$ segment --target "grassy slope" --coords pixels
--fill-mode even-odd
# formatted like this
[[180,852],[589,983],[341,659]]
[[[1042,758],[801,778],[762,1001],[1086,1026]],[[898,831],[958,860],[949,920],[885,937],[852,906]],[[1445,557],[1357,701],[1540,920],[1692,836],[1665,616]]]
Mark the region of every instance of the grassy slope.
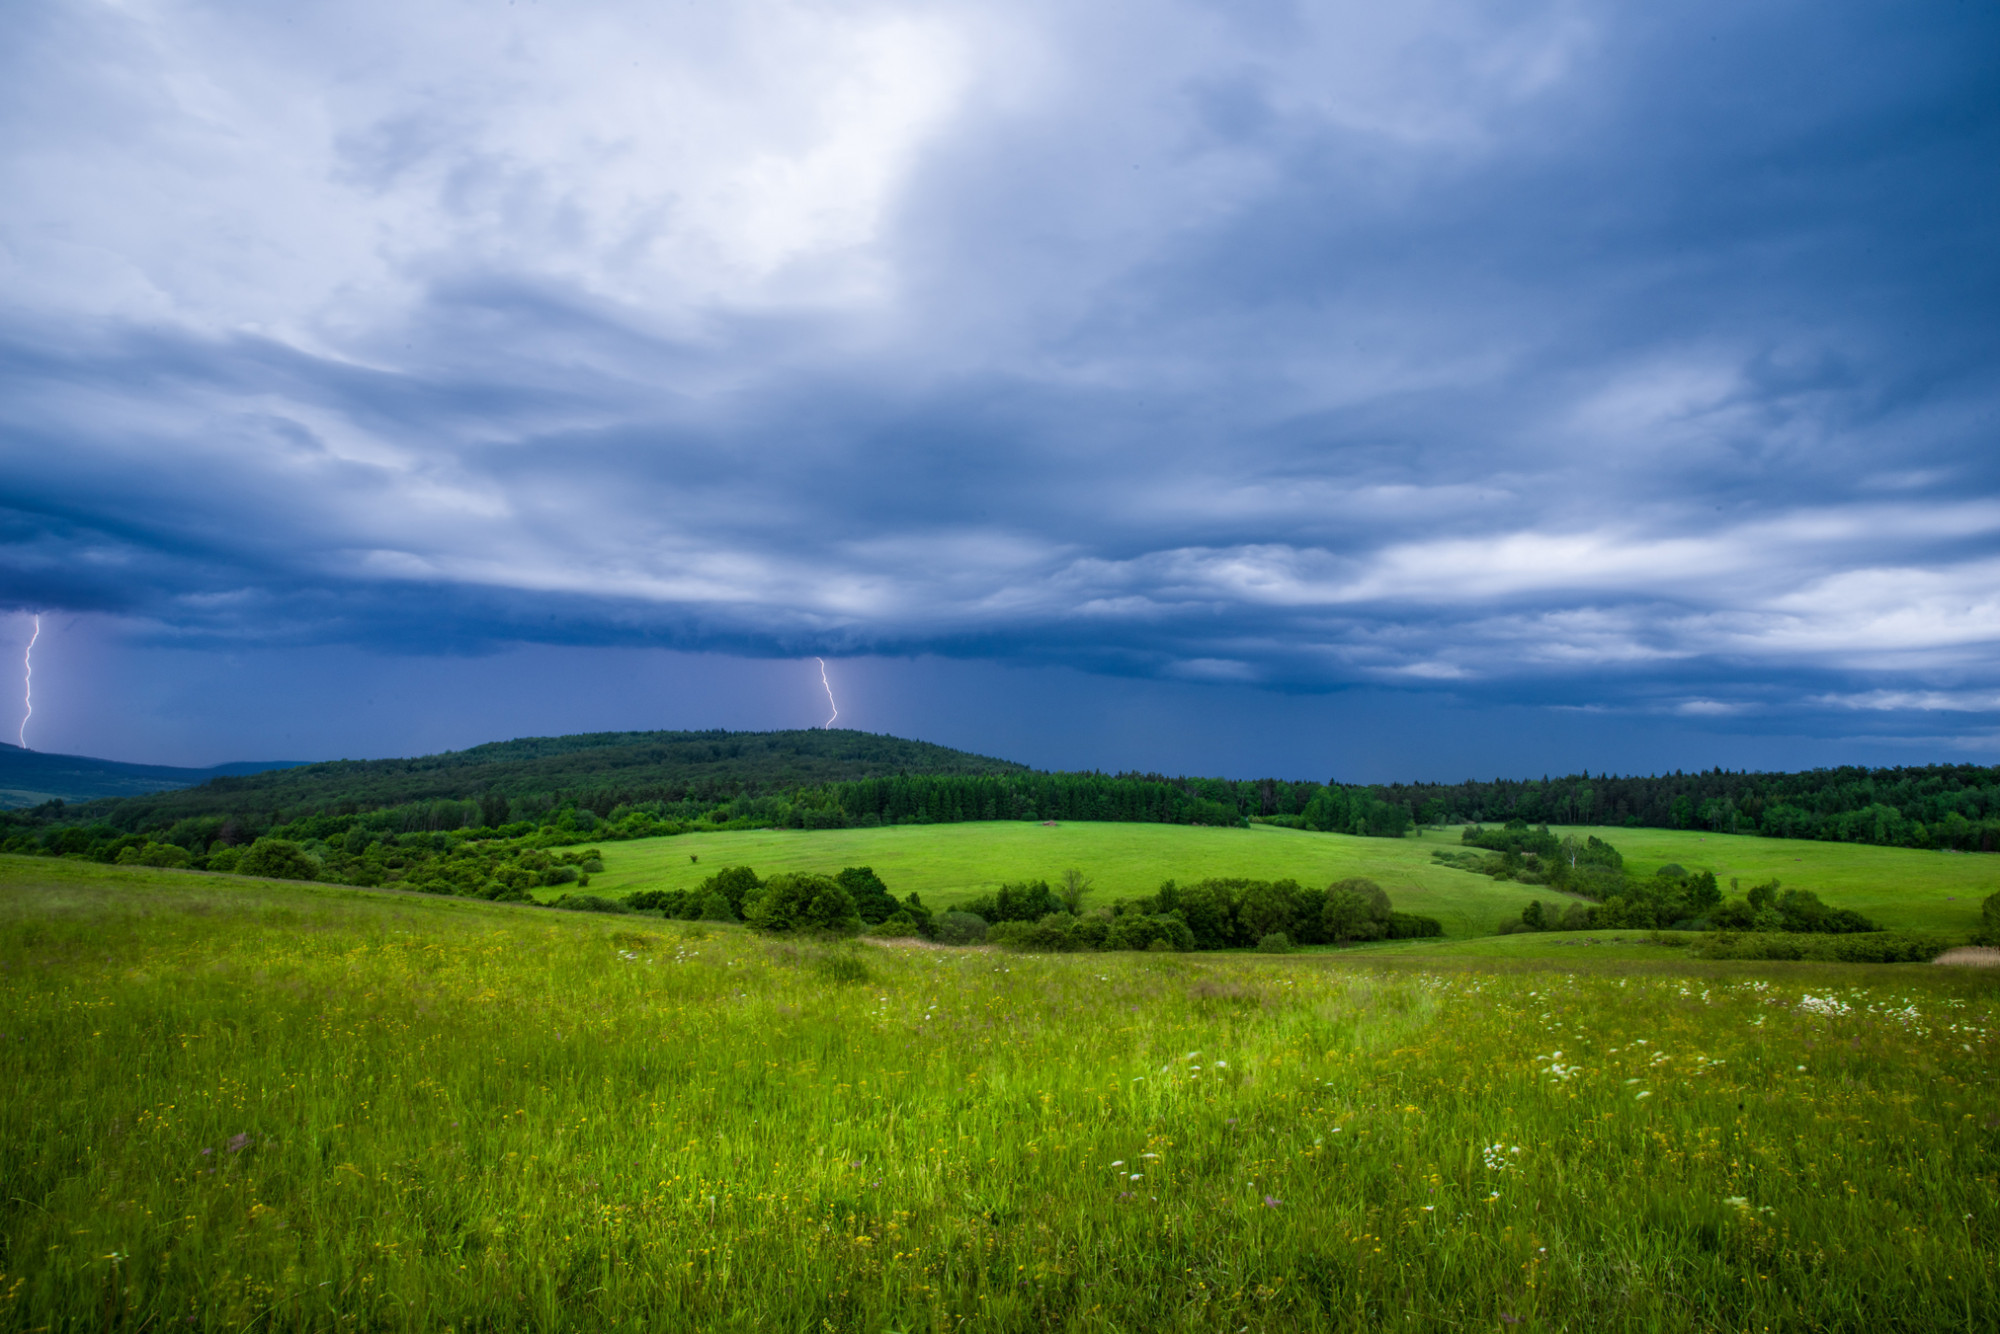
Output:
[[[1068,823],[1056,827],[1008,822],[809,832],[775,830],[695,835],[606,845],[607,869],[590,888],[615,896],[640,888],[688,888],[719,867],[743,863],[766,875],[781,870],[833,871],[848,865],[871,865],[897,894],[915,891],[936,907],[961,902],[1011,879],[1054,878],[1071,865],[1094,877],[1098,902],[1150,893],[1167,877],[1184,883],[1209,877],[1292,878],[1317,885],[1355,874],[1377,879],[1401,909],[1437,916],[1452,937],[1486,936],[1546,891],[1439,866],[1430,859],[1433,850],[1460,846],[1456,829],[1395,842],[1257,826],[1246,830],[1161,825]],[[1857,908],[1890,927],[1971,930],[1983,896],[2000,888],[2000,858],[1825,843],[1633,829],[1576,829],[1612,840],[1641,875],[1670,860],[1749,885],[1775,875],[1788,885],[1813,890],[1834,906]]]
[[[10,1328],[1115,1329],[1555,1328],[1561,1329],[1959,1329],[2000,1307],[1994,1268],[1996,979],[1946,969],[1714,964],[1515,970],[1488,961],[1398,970],[1340,958],[1098,956],[1039,959],[974,952],[864,949],[865,986],[838,980],[841,956],[744,934],[406,895],[0,856],[0,1180],[0,1325]],[[1804,992],[1846,998],[1834,1019],[1800,1008]]]

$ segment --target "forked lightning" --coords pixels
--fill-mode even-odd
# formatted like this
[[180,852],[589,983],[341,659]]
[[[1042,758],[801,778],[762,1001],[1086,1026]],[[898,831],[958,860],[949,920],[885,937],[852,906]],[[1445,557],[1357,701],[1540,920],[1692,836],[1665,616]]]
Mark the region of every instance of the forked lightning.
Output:
[[37,613],[33,619],[33,631],[24,654],[24,714],[19,731],[19,742],[22,749],[26,750],[25,731],[32,714],[32,650],[39,636],[40,619]]
[[823,727],[829,729],[838,716],[838,711],[826,672],[826,668],[823,658],[816,658],[815,661],[819,663],[822,679],[832,711],[831,715]]

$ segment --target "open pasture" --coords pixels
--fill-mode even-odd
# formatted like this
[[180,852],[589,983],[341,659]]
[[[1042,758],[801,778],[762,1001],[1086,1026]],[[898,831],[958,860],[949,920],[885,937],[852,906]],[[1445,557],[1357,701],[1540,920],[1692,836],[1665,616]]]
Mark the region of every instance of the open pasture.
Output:
[[[1352,875],[1380,881],[1401,910],[1435,916],[1451,937],[1487,936],[1534,898],[1551,899],[1548,889],[1509,883],[1433,863],[1434,850],[1461,847],[1457,827],[1400,840],[1363,838],[1262,826],[1238,829],[1149,824],[983,822],[822,831],[761,830],[686,835],[605,845],[606,871],[593,878],[592,890],[615,897],[639,888],[691,888],[723,865],[750,865],[763,876],[779,871],[835,871],[847,865],[871,865],[897,895],[917,891],[935,908],[960,903],[1015,879],[1057,879],[1065,867],[1077,866],[1097,882],[1090,904],[1150,894],[1168,877],[1187,883],[1211,877],[1287,878],[1320,885]],[[1856,908],[1886,927],[1970,931],[1978,917],[1980,899],[2000,888],[2000,857],[1676,831],[1577,827],[1556,832],[1598,835],[1620,848],[1633,870],[1645,875],[1667,862],[1716,873],[1726,890],[1732,876],[1748,885],[1776,876],[1789,886],[1813,890],[1832,906]]]
[[1932,1330],[1992,1328],[2000,1202],[1996,979],[1982,971],[1911,967],[1389,959],[1361,956],[1062,956],[774,941],[724,929],[330,887],[0,857],[0,1327],[22,1329],[1298,1330],[1399,1328]]

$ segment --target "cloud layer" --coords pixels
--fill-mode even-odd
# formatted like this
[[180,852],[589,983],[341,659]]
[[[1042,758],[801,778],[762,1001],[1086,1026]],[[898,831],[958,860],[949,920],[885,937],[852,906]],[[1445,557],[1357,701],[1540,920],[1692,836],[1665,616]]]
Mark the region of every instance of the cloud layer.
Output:
[[279,7],[140,0],[34,9],[0,55],[0,592],[8,606],[116,613],[187,645],[340,642],[426,652],[521,640],[787,654],[936,654],[1308,691],[1361,684],[1692,716],[1787,708],[1994,714],[2000,689],[2000,270],[1991,226],[2000,202],[2000,21],[1979,8],[1696,4],[1654,14],[1603,3],[936,5],[306,4]]

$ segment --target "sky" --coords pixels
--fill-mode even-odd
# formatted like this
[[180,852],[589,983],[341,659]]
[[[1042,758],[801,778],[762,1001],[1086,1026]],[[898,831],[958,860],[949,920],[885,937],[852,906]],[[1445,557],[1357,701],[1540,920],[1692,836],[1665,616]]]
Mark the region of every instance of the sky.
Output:
[[161,764],[408,754],[571,730],[822,725],[821,657],[845,724],[1047,765],[1354,780],[2000,760],[2000,11],[1974,3],[1285,3],[1280,0],[692,4],[421,0],[269,4],[75,1],[17,6],[0,53],[0,639],[19,660],[39,617],[28,746]]

